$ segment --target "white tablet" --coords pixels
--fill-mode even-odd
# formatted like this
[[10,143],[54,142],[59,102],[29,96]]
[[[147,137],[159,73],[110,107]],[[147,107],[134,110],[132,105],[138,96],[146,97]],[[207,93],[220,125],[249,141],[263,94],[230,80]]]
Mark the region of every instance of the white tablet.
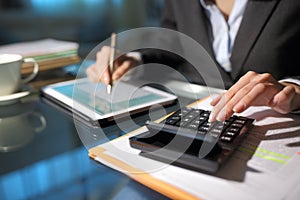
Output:
[[128,83],[121,81],[114,83],[112,93],[107,95],[106,89],[106,85],[102,83],[95,84],[90,82],[87,78],[74,80],[58,83],[47,86],[41,89],[42,95],[53,102],[72,111],[74,113],[82,115],[92,121],[100,122],[105,119],[109,121],[113,120],[113,118],[126,116],[129,114],[135,113],[147,110],[150,107],[157,104],[164,105],[173,103],[177,98],[177,96],[149,86],[138,87]]

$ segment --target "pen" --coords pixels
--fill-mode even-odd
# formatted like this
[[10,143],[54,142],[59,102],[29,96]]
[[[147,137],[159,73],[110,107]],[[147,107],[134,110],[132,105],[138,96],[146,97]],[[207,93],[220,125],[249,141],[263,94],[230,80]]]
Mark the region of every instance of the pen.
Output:
[[110,94],[111,94],[113,82],[112,79],[112,74],[114,70],[114,61],[115,57],[116,41],[116,34],[114,33],[112,33],[111,38],[111,43],[110,48],[111,46],[110,55],[109,66],[110,82],[107,86],[107,93]]

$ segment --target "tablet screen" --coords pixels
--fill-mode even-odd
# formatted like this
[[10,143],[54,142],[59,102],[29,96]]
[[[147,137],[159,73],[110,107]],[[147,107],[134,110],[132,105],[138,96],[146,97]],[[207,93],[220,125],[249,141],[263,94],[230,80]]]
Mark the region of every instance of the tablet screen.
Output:
[[100,119],[112,116],[145,108],[155,104],[171,103],[171,101],[174,101],[177,97],[173,95],[148,86],[141,87],[137,87],[125,82],[116,82],[113,87],[112,94],[107,94],[105,84],[95,84],[86,79],[80,79],[82,80],[70,81],[51,85],[43,89],[44,92],[61,101],[79,111],[88,115],[93,119]]

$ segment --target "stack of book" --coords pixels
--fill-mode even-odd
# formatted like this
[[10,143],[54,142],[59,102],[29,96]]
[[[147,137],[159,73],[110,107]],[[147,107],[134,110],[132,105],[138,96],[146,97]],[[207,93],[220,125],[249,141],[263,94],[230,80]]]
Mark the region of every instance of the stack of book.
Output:
[[[74,74],[70,74],[65,71],[66,67],[75,66],[79,64],[81,60],[78,54],[78,50],[79,46],[77,42],[64,41],[52,39],[44,39],[40,40],[16,43],[5,45],[0,46],[0,54],[19,54],[23,56],[23,58],[34,58],[38,62],[39,66],[39,71],[37,77],[28,84],[34,88],[38,89],[43,86],[54,83],[69,80],[74,78]],[[21,70],[21,75],[26,76],[33,71],[33,63],[23,63]]]
[[[78,49],[79,45],[74,42],[64,41],[52,39],[43,39],[41,40],[33,41],[17,43],[6,45],[0,46],[0,53],[8,53],[19,54],[26,58],[28,57],[33,58],[39,63],[39,72],[63,67],[67,65],[74,64],[80,62],[80,58],[78,55]],[[29,63],[24,63],[21,70],[21,74],[26,74],[31,73],[33,69],[33,65]]]

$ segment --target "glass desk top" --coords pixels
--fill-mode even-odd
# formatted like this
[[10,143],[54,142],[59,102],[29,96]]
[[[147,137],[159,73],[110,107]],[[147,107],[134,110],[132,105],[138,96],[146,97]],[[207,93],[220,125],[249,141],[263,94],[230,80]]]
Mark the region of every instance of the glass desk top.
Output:
[[[168,199],[156,192],[130,179],[126,176],[90,159],[87,150],[82,143],[77,133],[74,123],[73,118],[69,115],[41,101],[37,94],[33,94],[28,97],[24,101],[0,107],[0,200],[13,199]],[[106,128],[110,133],[107,138],[111,139],[118,137],[125,133],[111,125]],[[148,120],[148,116],[144,114],[134,118],[137,124],[142,125]],[[189,103],[194,101],[182,93],[181,102]],[[97,128],[88,126],[84,123],[81,128],[97,132]],[[170,112],[179,107],[175,104],[166,108]],[[204,91],[203,96],[208,95]],[[136,128],[132,126],[132,131]]]
[[[73,119],[69,116],[36,99],[30,102],[13,104],[1,109],[0,136],[0,199],[92,199],[124,199],[124,197],[150,199],[157,198],[164,199],[165,197],[145,187],[123,175],[88,158],[87,150],[82,144],[77,134],[74,124]],[[116,131],[109,136],[113,138],[121,134]]]

